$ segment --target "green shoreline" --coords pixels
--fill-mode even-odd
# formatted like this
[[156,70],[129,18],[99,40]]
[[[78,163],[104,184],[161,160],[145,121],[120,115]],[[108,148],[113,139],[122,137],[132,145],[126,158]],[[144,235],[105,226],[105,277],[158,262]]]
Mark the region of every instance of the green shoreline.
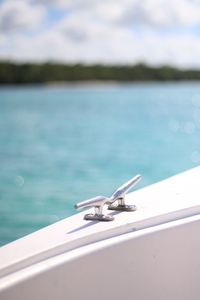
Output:
[[182,81],[200,81],[200,70],[187,69],[183,70],[169,66],[154,67],[143,64],[131,65],[101,65],[97,64],[89,65],[77,64],[71,65],[73,64],[43,63],[20,63],[5,61],[0,61],[0,85],[9,84],[45,84],[50,85],[59,84],[61,85],[78,83],[79,84],[90,84],[94,83],[98,84],[102,83],[122,83],[145,82],[151,82],[158,81],[156,82],[173,81],[177,82]]

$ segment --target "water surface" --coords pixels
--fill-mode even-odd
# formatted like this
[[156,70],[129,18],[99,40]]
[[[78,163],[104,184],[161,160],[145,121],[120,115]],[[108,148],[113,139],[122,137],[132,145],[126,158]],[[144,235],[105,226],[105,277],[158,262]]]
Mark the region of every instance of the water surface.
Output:
[[109,195],[121,183],[138,173],[142,174],[143,178],[138,188],[155,182],[198,165],[200,160],[200,83],[172,83],[158,84],[151,84],[84,86],[43,87],[4,87],[0,89],[0,246],[49,224],[75,213],[73,206],[75,202],[101,194]]

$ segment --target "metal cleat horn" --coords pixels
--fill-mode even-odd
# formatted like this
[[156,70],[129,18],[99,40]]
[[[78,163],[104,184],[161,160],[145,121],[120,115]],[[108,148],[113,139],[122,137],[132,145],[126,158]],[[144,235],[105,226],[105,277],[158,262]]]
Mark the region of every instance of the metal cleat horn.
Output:
[[[95,208],[95,213],[93,214],[86,214],[84,217],[85,220],[106,221],[110,221],[114,220],[114,216],[108,215],[103,214],[103,208],[105,204],[107,204],[109,210],[126,211],[135,211],[137,206],[133,205],[127,205],[125,202],[125,196],[128,191],[129,190],[139,182],[141,178],[141,175],[136,175],[136,176],[118,188],[109,198],[104,196],[98,196],[81,202],[76,204],[75,207],[77,209],[93,207]],[[117,201],[117,205],[113,203]]]

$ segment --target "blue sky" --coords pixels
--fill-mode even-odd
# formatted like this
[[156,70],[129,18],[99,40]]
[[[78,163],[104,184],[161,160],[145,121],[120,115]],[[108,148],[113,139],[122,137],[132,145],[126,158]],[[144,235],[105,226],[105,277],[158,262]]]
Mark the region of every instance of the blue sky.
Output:
[[168,64],[184,68],[200,68],[200,0],[39,0],[0,0],[0,59],[10,59],[20,61],[47,61],[96,63],[133,63],[143,62],[153,65],[159,65]]

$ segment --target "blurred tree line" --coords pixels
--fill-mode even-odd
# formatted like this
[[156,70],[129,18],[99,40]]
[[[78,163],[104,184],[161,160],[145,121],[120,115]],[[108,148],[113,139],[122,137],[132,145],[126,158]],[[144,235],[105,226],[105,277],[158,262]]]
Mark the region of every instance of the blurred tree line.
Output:
[[118,81],[122,82],[141,81],[169,81],[192,80],[200,80],[200,70],[182,70],[168,66],[157,67],[153,67],[142,64],[132,65],[98,65],[68,64],[50,63],[50,62],[41,64],[35,63],[17,63],[6,61],[0,61],[0,84],[28,84],[37,83],[39,84],[53,82],[64,82],[87,81]]

